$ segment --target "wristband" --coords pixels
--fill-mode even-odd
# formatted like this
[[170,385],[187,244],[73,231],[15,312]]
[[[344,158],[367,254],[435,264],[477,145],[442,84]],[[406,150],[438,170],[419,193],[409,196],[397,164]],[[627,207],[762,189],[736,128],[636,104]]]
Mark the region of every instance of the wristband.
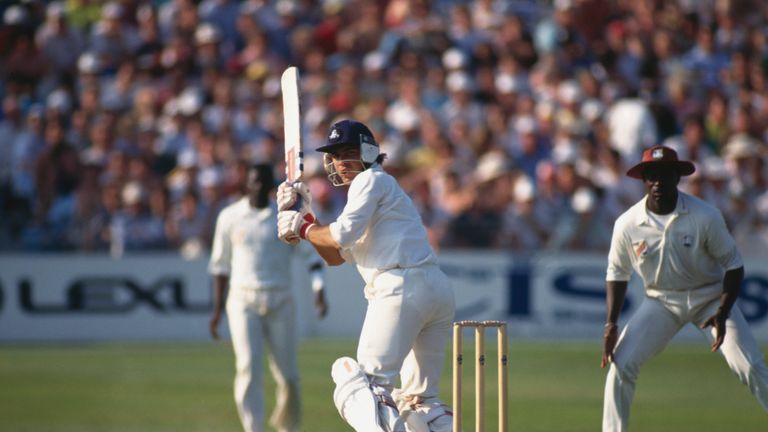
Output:
[[310,229],[314,227],[317,224],[311,223],[305,223],[301,228],[299,234],[301,238],[306,240],[307,239],[307,235]]
[[306,240],[306,235],[310,228],[315,225],[315,220],[314,216],[310,213],[306,213],[303,217],[305,223],[301,226],[299,230],[299,237]]

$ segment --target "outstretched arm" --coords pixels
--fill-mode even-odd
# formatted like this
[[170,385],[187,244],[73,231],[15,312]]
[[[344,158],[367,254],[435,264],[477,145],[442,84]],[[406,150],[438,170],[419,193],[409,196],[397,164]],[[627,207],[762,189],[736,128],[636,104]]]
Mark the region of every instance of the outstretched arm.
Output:
[[617,323],[624,301],[628,284],[628,281],[607,281],[606,289],[607,320],[604,328],[603,343],[603,350],[601,364],[601,369],[613,360],[613,355],[616,344],[618,340],[618,327]]

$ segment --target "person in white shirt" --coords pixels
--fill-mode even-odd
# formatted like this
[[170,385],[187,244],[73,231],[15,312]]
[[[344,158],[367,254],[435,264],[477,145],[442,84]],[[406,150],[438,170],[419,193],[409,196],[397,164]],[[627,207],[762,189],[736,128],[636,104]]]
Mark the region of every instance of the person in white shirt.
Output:
[[209,266],[214,282],[213,312],[210,321],[210,334],[218,340],[222,309],[226,306],[226,314],[236,360],[234,394],[240,420],[246,432],[264,431],[264,412],[262,355],[266,344],[270,369],[276,382],[276,404],[270,422],[278,431],[293,432],[300,430],[301,412],[297,347],[296,308],[291,290],[291,257],[301,254],[309,264],[315,307],[320,318],[326,316],[327,308],[324,292],[323,263],[311,247],[291,246],[279,241],[277,230],[277,209],[270,196],[275,184],[272,165],[258,164],[250,167],[248,171],[245,196],[222,210],[217,218]]
[[[604,331],[601,367],[609,366],[604,393],[603,432],[626,431],[637,378],[642,364],[660,352],[685,324],[694,323],[711,341],[711,350],[721,352],[730,368],[756,397],[761,405],[768,411],[768,371],[762,354],[736,301],[744,273],[742,258],[720,212],[712,205],[678,190],[679,178],[692,174],[696,168],[691,162],[678,160],[675,150],[664,146],[654,146],[644,151],[642,161],[627,172],[627,176],[644,181],[646,196],[617,219],[614,226],[607,268],[607,320]],[[640,275],[647,295],[619,335],[617,322],[623,305],[629,279],[633,271]]]
[[[451,431],[453,413],[438,399],[438,383],[444,362],[445,349],[449,339],[455,311],[454,294],[447,277],[441,270],[427,238],[427,232],[413,203],[394,178],[382,168],[384,157],[369,128],[355,120],[343,120],[331,125],[326,144],[317,150],[323,152],[326,171],[333,185],[349,185],[347,203],[339,217],[327,226],[316,223],[310,207],[311,198],[304,183],[281,184],[278,190],[279,236],[287,242],[309,241],[329,265],[340,265],[345,262],[354,263],[366,284],[364,291],[368,305],[358,345],[356,360],[346,356],[336,360],[332,368],[332,376],[335,382],[334,401],[342,417],[358,432],[387,431],[404,431],[406,422],[410,430]],[[298,211],[290,210],[299,196],[303,204]],[[399,375],[400,387],[395,389]]]
[[658,132],[658,127],[648,104],[640,98],[635,90],[629,90],[626,96],[615,101],[606,112],[605,119],[609,133],[610,146],[621,154],[622,161],[629,164],[641,153],[642,149],[652,145],[657,140]]

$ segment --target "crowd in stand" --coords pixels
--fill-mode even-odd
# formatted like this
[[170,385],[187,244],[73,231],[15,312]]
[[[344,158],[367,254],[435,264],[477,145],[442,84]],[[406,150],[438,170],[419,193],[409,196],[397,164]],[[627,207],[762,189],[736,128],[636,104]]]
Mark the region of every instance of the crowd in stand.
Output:
[[351,117],[370,125],[387,156],[384,168],[396,175],[419,208],[435,246],[443,248],[485,248],[515,251],[606,251],[615,217],[643,196],[642,184],[623,175],[639,159],[643,149],[662,142],[696,164],[696,174],[684,180],[683,189],[717,204],[746,254],[766,254],[768,243],[768,1],[600,0],[511,1],[499,0],[170,0],[164,1],[30,0],[0,5],[0,97],[0,251],[137,251],[177,249],[192,256],[208,248],[218,210],[239,197],[249,163],[272,161],[278,174],[284,172],[279,76],[287,65],[297,65],[301,71],[307,173],[318,219],[326,224],[342,209],[345,194],[325,179],[321,159],[311,150],[324,142],[328,127],[336,118]]

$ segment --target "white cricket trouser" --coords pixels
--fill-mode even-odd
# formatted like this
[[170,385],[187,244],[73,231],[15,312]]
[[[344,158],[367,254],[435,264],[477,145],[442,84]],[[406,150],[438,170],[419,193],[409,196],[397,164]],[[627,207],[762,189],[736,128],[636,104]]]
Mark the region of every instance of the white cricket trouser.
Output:
[[[628,322],[622,332],[614,352],[614,358],[607,375],[604,397],[603,424],[603,432],[622,432],[628,430],[629,413],[635,390],[635,385],[641,366],[648,360],[661,352],[682,327],[688,323],[693,323],[698,327],[715,313],[720,304],[718,298],[697,309],[689,311],[673,311],[666,307],[660,300],[646,297],[638,309]],[[736,304],[726,322],[726,335],[720,350],[730,368],[756,397],[761,405],[768,411],[768,371],[762,353],[749,328],[748,324]],[[715,328],[701,330],[712,343],[715,337]]]
[[298,431],[301,419],[299,376],[297,362],[297,336],[295,320],[295,305],[290,291],[231,290],[226,303],[228,321],[236,362],[236,373],[234,383],[234,397],[242,425],[246,432],[264,432],[264,388],[262,354],[266,351],[269,366],[276,383],[276,405],[269,423],[279,431]]
[[365,289],[368,306],[358,345],[357,356],[358,362],[374,383],[390,391],[396,386],[399,374],[403,394],[424,397],[437,397],[439,378],[443,368],[446,346],[450,337],[455,307],[453,291],[447,278],[437,265],[431,264],[412,268],[387,270],[378,275]]

